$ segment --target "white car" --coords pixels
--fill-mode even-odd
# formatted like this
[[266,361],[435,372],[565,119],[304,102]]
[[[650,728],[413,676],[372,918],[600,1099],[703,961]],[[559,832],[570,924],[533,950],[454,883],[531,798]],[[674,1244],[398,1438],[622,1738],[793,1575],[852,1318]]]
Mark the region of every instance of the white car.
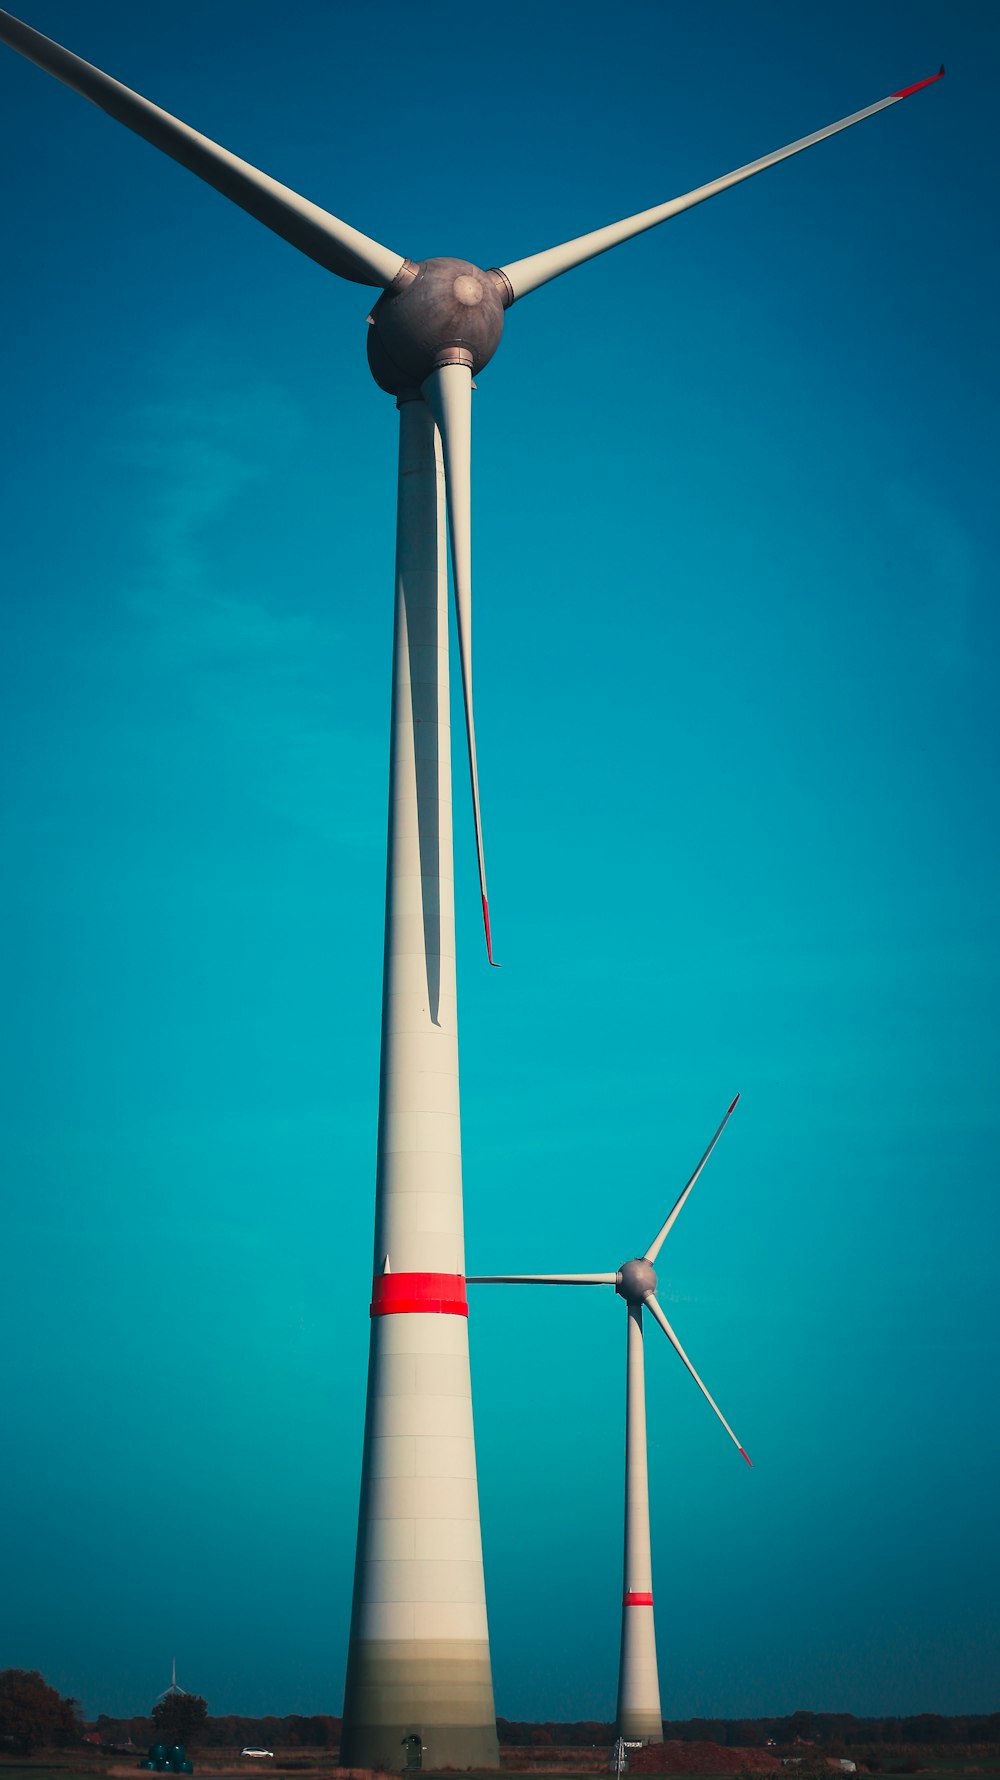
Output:
[[273,1751],[269,1749],[249,1747],[246,1747],[241,1750],[241,1757],[258,1758],[273,1758]]

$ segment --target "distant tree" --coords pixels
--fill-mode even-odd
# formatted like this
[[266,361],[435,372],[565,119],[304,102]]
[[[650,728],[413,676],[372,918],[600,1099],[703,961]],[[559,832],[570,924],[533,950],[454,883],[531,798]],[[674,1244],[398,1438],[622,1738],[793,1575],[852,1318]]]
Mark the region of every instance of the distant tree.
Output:
[[314,1715],[310,1721],[312,1728],[312,1733],[309,1740],[312,1745],[328,1748],[338,1747],[341,1739],[342,1720],[331,1715]]
[[811,1742],[815,1739],[814,1714],[809,1710],[799,1710],[790,1715],[785,1721],[789,1741]]
[[46,1682],[38,1671],[7,1669],[0,1672],[0,1745],[18,1753],[29,1754],[39,1746],[73,1740],[81,1733],[77,1702],[64,1698]]
[[792,1758],[795,1764],[786,1769],[786,1776],[792,1776],[796,1780],[832,1780],[833,1771],[825,1754],[816,1748],[799,1758]]
[[207,1702],[200,1696],[178,1691],[169,1693],[154,1705],[151,1715],[154,1735],[164,1742],[194,1746],[199,1740],[207,1719]]
[[937,1744],[946,1743],[953,1740],[952,1721],[936,1714],[926,1713],[907,1718],[903,1723],[904,1741],[916,1744]]
[[725,1745],[727,1738],[727,1726],[724,1721],[705,1718],[694,1718],[688,1722],[688,1730],[686,1740],[712,1742],[721,1745]]
[[508,1746],[522,1747],[530,1744],[532,1727],[524,1721],[509,1721],[498,1717],[497,1724],[499,1742],[503,1745]]

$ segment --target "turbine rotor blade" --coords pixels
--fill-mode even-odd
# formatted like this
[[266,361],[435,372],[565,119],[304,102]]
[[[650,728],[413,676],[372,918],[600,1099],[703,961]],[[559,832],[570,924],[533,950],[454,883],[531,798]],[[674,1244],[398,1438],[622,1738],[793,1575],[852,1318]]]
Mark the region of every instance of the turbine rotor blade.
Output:
[[189,170],[326,269],[350,281],[371,286],[389,286],[406,263],[404,257],[380,245],[239,158],[87,62],[1,9],[0,40],[77,92]]
[[784,160],[904,99],[941,78],[945,72],[943,65],[939,73],[897,91],[873,104],[683,195],[562,244],[527,257],[498,269],[510,287],[510,302],[514,301],[556,277]]
[[467,1276],[466,1285],[506,1283],[574,1285],[616,1285],[618,1276],[616,1272],[604,1273],[536,1274],[481,1276]]
[[422,385],[422,394],[431,409],[441,435],[446,485],[452,568],[474,818],[486,946],[489,963],[494,967],[482,829],[474,722],[472,676],[471,483],[471,409],[472,375],[470,364],[456,360],[438,366]]
[[666,1237],[669,1233],[678,1215],[725,1128],[740,1098],[737,1093],[685,1187],[676,1202],[664,1224],[645,1253],[645,1259],[654,1262]]
[[646,1307],[658,1322],[679,1356],[725,1429],[747,1463],[752,1469],[752,1462],[690,1361],[657,1300],[655,1295],[651,1294],[643,1301]]

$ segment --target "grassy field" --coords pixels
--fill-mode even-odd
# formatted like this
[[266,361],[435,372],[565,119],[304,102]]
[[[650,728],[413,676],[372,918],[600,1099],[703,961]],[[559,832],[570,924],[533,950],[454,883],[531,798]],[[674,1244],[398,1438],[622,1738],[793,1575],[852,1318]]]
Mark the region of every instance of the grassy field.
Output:
[[[193,1752],[197,1780],[220,1780],[220,1776],[301,1776],[303,1780],[383,1780],[369,1771],[338,1769],[332,1751],[300,1748],[284,1750],[277,1747],[273,1761],[240,1761],[238,1750],[214,1749]],[[138,1760],[119,1753],[106,1757],[91,1749],[42,1750],[33,1760],[0,1755],[0,1780],[111,1780],[131,1780],[139,1774]],[[555,1776],[559,1780],[594,1780],[595,1775],[607,1773],[607,1748],[507,1747],[500,1752],[503,1772]],[[990,1749],[969,1757],[956,1757],[930,1750],[920,1752],[918,1774],[924,1780],[986,1780],[986,1776],[1000,1776],[1000,1753]],[[456,1770],[423,1770],[426,1780],[455,1780]],[[712,1774],[703,1770],[695,1774],[671,1773],[668,1780],[713,1780]],[[494,1771],[467,1771],[469,1780],[497,1780]],[[719,1780],[736,1780],[731,1772],[719,1776]],[[893,1780],[890,1776],[872,1776],[870,1780]],[[650,1780],[645,1773],[635,1780]],[[677,1744],[671,1746],[676,1758]]]
[[[95,1760],[89,1762],[57,1761],[44,1757],[32,1762],[0,1758],[0,1777],[4,1780],[70,1780],[70,1776],[94,1776],[106,1780],[119,1780],[126,1774],[137,1773],[137,1769]],[[929,1780],[969,1780],[973,1776],[1000,1775],[1000,1760],[988,1758],[981,1762],[972,1761],[938,1766],[930,1762],[919,1771]],[[547,1768],[533,1764],[530,1768],[512,1765],[503,1759],[503,1770],[513,1772],[555,1773],[562,1780],[594,1780],[595,1766],[575,1768],[558,1762]],[[238,1759],[203,1762],[195,1758],[196,1775],[243,1775],[260,1772],[262,1764],[240,1763]],[[344,1780],[352,1773],[358,1780],[369,1771],[340,1769],[317,1753],[317,1759],[309,1765],[310,1780]],[[289,1768],[278,1759],[266,1764],[269,1775],[301,1772],[299,1765]],[[429,1780],[454,1780],[456,1770],[435,1771],[425,1768],[422,1773]],[[463,1770],[470,1780],[496,1780],[496,1771]],[[668,1780],[713,1780],[711,1775],[701,1772],[695,1775],[671,1774]],[[730,1772],[718,1780],[734,1780]],[[605,1759],[598,1771],[607,1772]]]

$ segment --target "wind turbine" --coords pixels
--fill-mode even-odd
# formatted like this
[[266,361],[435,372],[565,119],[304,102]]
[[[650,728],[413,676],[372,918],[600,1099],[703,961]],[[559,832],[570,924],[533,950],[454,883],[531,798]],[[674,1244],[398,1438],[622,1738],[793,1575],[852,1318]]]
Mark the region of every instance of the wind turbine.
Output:
[[644,1253],[611,1272],[556,1274],[509,1274],[468,1277],[469,1285],[498,1284],[612,1286],[627,1305],[625,1495],[622,1618],[616,1728],[616,1736],[655,1744],[663,1740],[653,1607],[644,1371],[643,1311],[645,1307],[661,1328],[748,1465],[749,1457],[689,1359],[655,1295],[657,1277],[653,1264],[739,1101],[737,1093],[671,1211]]
[[934,75],[667,203],[490,271],[453,257],[409,260],[289,189],[6,12],[0,11],[0,39],[194,173],[329,272],[380,292],[369,317],[368,358],[376,383],[398,401],[400,424],[388,849],[371,1346],[356,1569],[341,1760],[350,1766],[401,1767],[406,1737],[421,1735],[429,1766],[491,1766],[498,1762],[484,1587],[472,1417],[464,1269],[453,894],[446,523],[450,546],[486,952],[494,963],[480,809],[472,694],[470,465],[472,381],[499,345],[506,309],[542,284],[899,101],[940,77]]
[[176,1678],[176,1658],[172,1658],[172,1674],[171,1683],[158,1698],[158,1703],[170,1697],[177,1696],[181,1696],[186,1697],[186,1690],[182,1689],[177,1683]]

